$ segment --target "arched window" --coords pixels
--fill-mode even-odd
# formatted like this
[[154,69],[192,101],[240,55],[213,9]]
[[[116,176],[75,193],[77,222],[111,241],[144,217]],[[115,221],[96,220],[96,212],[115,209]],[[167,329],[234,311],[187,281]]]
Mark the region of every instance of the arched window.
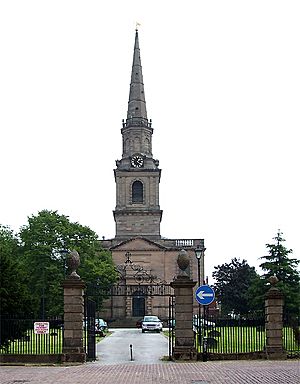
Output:
[[135,181],[132,186],[132,202],[135,203],[142,203],[143,201],[143,185],[141,181]]

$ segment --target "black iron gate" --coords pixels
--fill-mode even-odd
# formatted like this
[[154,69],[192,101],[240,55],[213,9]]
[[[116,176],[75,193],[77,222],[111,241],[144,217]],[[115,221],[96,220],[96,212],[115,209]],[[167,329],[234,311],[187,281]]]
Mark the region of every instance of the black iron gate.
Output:
[[84,343],[87,360],[95,360],[96,358],[96,342],[95,325],[96,309],[96,305],[95,301],[87,297],[85,297],[85,305],[84,328]]
[[173,354],[173,350],[175,342],[175,296],[171,295],[170,297],[169,295],[169,312],[168,329],[169,335],[168,333],[169,339],[168,350],[169,360],[172,360]]
[[[166,311],[165,315],[167,324],[169,331],[169,358],[171,359],[173,353],[175,320],[174,311],[174,301],[173,290],[167,282],[145,270],[143,266],[133,263],[131,259],[131,253],[126,251],[124,263],[116,266],[116,270],[119,275],[119,283],[101,292],[98,292],[98,298],[100,298],[100,302],[110,301],[110,308],[112,312],[114,307],[113,300],[113,296],[121,296],[131,299],[131,309],[132,317],[143,317],[146,313],[146,301],[148,297],[159,296],[169,298],[168,303],[165,307]],[[85,319],[86,337],[86,348],[87,358],[92,359],[96,359],[95,344],[95,319],[96,315],[95,310],[96,305],[88,300],[86,302],[86,315]],[[114,318],[111,311],[111,319]]]
[[[152,296],[168,297],[168,319],[165,320],[165,328],[167,328],[169,337],[168,350],[169,359],[171,359],[173,354],[173,348],[175,340],[175,334],[174,330],[175,324],[175,309],[173,290],[169,284],[129,285],[124,285],[115,285],[100,294],[106,299],[114,297],[131,297],[133,304],[133,313],[137,316],[143,317],[145,314],[145,302],[147,297]],[[84,339],[86,355],[88,360],[96,360],[96,334],[95,330],[96,322],[96,302],[90,298],[85,297],[85,308],[84,331]]]

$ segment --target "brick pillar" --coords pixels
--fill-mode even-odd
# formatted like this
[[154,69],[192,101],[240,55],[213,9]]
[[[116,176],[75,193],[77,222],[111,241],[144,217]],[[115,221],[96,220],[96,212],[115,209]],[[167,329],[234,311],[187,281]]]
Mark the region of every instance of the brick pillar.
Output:
[[75,251],[73,251],[68,254],[66,262],[70,273],[62,284],[64,291],[64,333],[63,354],[62,358],[63,362],[85,362],[86,356],[83,345],[83,333],[84,311],[84,297],[83,299],[85,285],[76,271],[80,263],[79,254]]
[[193,319],[193,287],[197,284],[190,279],[185,270],[189,264],[188,256],[186,251],[182,250],[179,254],[177,262],[180,269],[179,275],[177,277],[174,281],[170,283],[171,287],[174,288],[175,302],[175,344],[173,352],[173,357],[178,360],[197,360],[197,354],[194,346]]
[[279,359],[286,358],[286,354],[284,353],[283,346],[282,329],[283,331],[283,294],[274,286],[278,281],[277,276],[272,276],[269,280],[273,286],[269,290],[266,294],[265,299],[266,330],[266,354],[269,359]]

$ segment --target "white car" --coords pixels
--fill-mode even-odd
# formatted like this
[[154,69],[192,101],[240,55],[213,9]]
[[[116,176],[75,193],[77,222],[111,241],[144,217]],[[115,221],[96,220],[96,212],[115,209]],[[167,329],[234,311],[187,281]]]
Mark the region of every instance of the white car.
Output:
[[152,316],[148,315],[150,316],[144,316],[142,323],[142,333],[144,333],[147,331],[160,332],[162,331],[163,325],[160,319],[156,316]]

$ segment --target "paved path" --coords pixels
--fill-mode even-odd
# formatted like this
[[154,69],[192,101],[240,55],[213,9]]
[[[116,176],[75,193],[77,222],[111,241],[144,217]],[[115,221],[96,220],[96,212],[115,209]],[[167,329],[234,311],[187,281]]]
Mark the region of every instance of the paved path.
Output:
[[[112,335],[105,338],[104,340],[97,344],[97,362],[104,364],[124,364],[128,363],[135,364],[155,364],[159,363],[162,357],[168,355],[168,339],[161,334],[148,332],[144,333],[139,329],[111,329]],[[130,346],[132,344],[133,357],[133,361],[131,361]]]
[[168,362],[158,364],[146,365],[134,364],[108,365],[104,365],[97,363],[88,363],[80,366],[66,367],[8,367],[6,366],[0,367],[0,384],[13,384],[17,383],[32,384],[131,384],[248,384],[299,384],[300,366],[298,361],[228,361],[224,362],[172,363]]

